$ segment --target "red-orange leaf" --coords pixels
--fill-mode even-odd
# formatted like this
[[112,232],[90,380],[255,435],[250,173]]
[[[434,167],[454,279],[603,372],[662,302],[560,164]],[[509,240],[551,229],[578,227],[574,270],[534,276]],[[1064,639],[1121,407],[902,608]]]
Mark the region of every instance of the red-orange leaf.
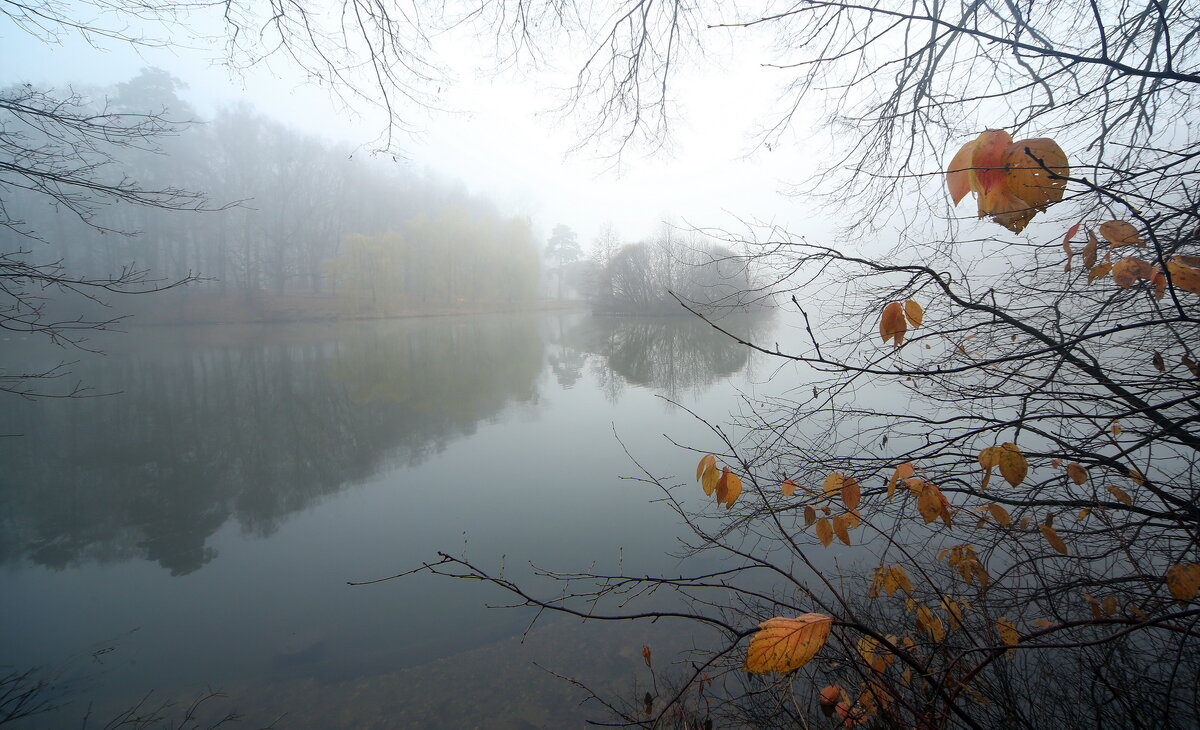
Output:
[[1080,224],[1075,224],[1068,229],[1063,239],[1062,246],[1066,255],[1065,272],[1070,272],[1072,263],[1073,253],[1070,243],[1071,239],[1076,235],[1080,227]]
[[1035,215],[1049,204],[1061,200],[1069,169],[1066,156],[1055,142],[1047,138],[1025,139],[1014,143],[1008,133],[1002,130],[988,130],[963,146],[951,161],[947,174],[947,186],[956,205],[971,191],[977,195],[978,217],[991,216],[994,221],[1018,234]]
[[808,663],[823,646],[829,636],[833,618],[819,613],[807,613],[795,618],[775,617],[759,624],[759,630],[751,639],[744,666],[747,671],[758,674],[790,672]]
[[904,336],[907,329],[907,325],[902,304],[898,302],[891,302],[884,307],[881,317],[879,327],[880,335],[885,343],[892,341],[898,348],[903,342]]

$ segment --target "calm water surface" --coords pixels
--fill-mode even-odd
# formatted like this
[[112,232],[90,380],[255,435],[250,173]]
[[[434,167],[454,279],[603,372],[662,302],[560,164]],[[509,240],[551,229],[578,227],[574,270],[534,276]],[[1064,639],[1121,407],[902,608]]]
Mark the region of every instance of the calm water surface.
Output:
[[[487,609],[506,596],[477,583],[418,576],[362,588],[345,583],[395,574],[447,551],[516,577],[529,575],[529,562],[564,570],[619,567],[634,574],[678,572],[676,519],[648,485],[618,477],[636,472],[616,437],[650,470],[690,480],[695,458],[665,440],[714,446],[702,425],[658,396],[665,395],[718,420],[775,371],[701,323],[684,319],[599,318],[580,313],[448,318],[328,324],[145,329],[103,340],[107,357],[84,357],[74,374],[108,397],[4,404],[0,437],[0,661],[8,672],[40,667],[61,710],[30,719],[23,727],[78,727],[91,702],[94,727],[152,691],[144,709],[165,701],[185,703],[209,686],[228,695],[210,707],[244,714],[243,726],[312,727],[564,727],[601,714],[578,706],[579,692],[533,666],[534,661],[618,692],[637,686],[641,645],[689,641],[661,626],[592,627],[550,618],[527,632],[529,611]],[[51,365],[62,355],[10,340],[4,357]],[[776,340],[772,322],[745,320],[730,326]]]

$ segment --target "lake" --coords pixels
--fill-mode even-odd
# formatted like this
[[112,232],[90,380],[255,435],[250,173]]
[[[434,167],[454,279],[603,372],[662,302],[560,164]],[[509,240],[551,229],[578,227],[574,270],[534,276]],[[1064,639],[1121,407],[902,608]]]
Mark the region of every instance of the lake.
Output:
[[[106,356],[80,355],[72,374],[103,397],[28,402],[9,397],[0,421],[0,597],[5,675],[33,670],[50,685],[37,696],[59,706],[18,727],[79,727],[85,714],[98,727],[141,701],[137,715],[174,702],[164,713],[176,718],[209,687],[226,695],[203,703],[202,712],[243,714],[239,727],[428,727],[551,728],[606,718],[579,690],[534,665],[579,678],[604,691],[638,696],[648,679],[640,647],[652,644],[657,659],[696,639],[680,626],[588,623],[533,614],[527,609],[487,608],[511,599],[487,584],[420,575],[368,586],[346,585],[409,570],[445,550],[549,592],[562,590],[534,578],[530,564],[561,570],[620,569],[633,574],[678,573],[680,525],[654,486],[621,477],[638,473],[625,449],[652,473],[691,484],[697,456],[667,439],[708,449],[718,446],[708,429],[668,399],[717,422],[760,387],[778,391],[788,374],[692,318],[597,318],[585,313],[533,313],[335,323],[138,329],[97,339]],[[4,342],[5,359],[49,367],[64,356],[61,350],[14,339]],[[730,319],[730,328],[769,341],[780,339],[772,321]]]

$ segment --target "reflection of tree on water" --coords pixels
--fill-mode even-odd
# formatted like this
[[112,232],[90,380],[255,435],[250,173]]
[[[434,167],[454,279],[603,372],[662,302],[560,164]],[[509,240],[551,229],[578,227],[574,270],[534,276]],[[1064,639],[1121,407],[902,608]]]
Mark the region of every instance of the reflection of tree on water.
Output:
[[61,568],[80,561],[153,560],[177,575],[194,571],[216,557],[207,540],[232,517],[251,534],[269,535],[282,519],[351,484],[369,479],[391,460],[413,465],[498,413],[510,402],[530,400],[541,364],[542,344],[534,320],[507,318],[494,321],[474,319],[358,324],[339,337],[315,338],[293,330],[289,338],[202,347],[173,344],[102,358],[86,376],[100,392],[123,391],[122,395],[84,400],[10,404],[0,415],[0,433],[22,433],[22,438],[0,439],[0,520],[0,563],[25,557],[40,564]]
[[[572,348],[601,356],[593,366],[593,371],[610,400],[615,402],[625,384],[654,389],[673,399],[685,391],[701,391],[746,367],[750,351],[696,317],[621,317],[596,316],[583,319],[564,334],[563,341]],[[770,323],[766,316],[749,314],[726,318],[721,324],[751,340]]]

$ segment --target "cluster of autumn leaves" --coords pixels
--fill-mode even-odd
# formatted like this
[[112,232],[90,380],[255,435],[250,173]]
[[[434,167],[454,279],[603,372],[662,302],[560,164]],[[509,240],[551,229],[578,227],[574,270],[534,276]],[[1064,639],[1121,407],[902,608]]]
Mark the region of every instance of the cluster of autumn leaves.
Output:
[[[807,664],[826,643],[834,623],[833,617],[819,613],[807,613],[793,618],[775,617],[759,624],[748,648],[743,669],[757,674],[791,672]],[[815,537],[827,548],[835,537],[850,546],[849,530],[861,525],[862,486],[856,478],[836,471],[824,478],[820,495],[789,478],[779,484],[784,498],[802,491],[821,504],[803,506],[805,527],[814,526]],[[879,679],[895,656],[871,636],[863,636],[857,649],[873,672],[874,679],[864,683],[854,701],[837,684],[825,688],[821,695],[822,708],[846,727],[862,724],[892,700]],[[892,596],[903,590],[905,608],[914,616],[915,628],[937,643],[944,640],[947,629],[962,629],[966,612],[973,610],[968,602],[943,595],[939,607],[945,621],[935,610],[913,599],[913,583],[902,565],[878,566],[873,573],[869,597]],[[886,488],[887,500],[893,499],[898,487],[906,487],[916,501],[917,510],[926,524],[940,519],[949,527],[957,511],[937,486],[923,476],[911,461],[895,466]],[[976,457],[981,473],[980,491],[986,490],[996,470],[1009,486],[1018,487],[1029,475],[1029,461],[1015,443],[1008,442],[982,449]],[[718,467],[715,454],[704,454],[697,467],[697,477],[708,496],[716,495],[717,503],[729,509],[742,493],[742,482],[729,467]],[[942,549],[936,558],[958,573],[964,583],[986,589],[991,577],[972,545],[963,544]],[[1169,593],[1178,600],[1191,601],[1200,593],[1200,564],[1184,563],[1169,568],[1164,577]],[[1004,528],[1026,531],[1032,528],[1031,518],[1025,517],[1017,524],[1002,505],[990,502],[977,510],[980,528],[990,520]],[[996,620],[995,629],[1001,647],[1016,647],[1022,640],[1015,623],[1003,615]],[[1048,544],[1058,553],[1068,555],[1068,547],[1054,529],[1052,514],[1036,526]],[[1118,609],[1115,595],[1101,601],[1086,595],[1097,618],[1114,614]],[[1086,484],[1091,477],[1082,463],[1065,463],[1065,476],[1076,485]],[[912,651],[917,648],[911,637],[887,636],[890,645]],[[1107,488],[1121,503],[1132,504],[1132,498],[1117,486]],[[1033,622],[1040,629],[1053,625],[1045,620]],[[1052,468],[1064,468],[1062,460],[1055,459]],[[838,501],[845,510],[831,515]],[[1082,521],[1090,510],[1083,510],[1078,517]],[[1141,475],[1130,473],[1135,482]],[[1011,657],[1013,648],[1004,650]]]
[[[1069,172],[1067,156],[1054,141],[1044,137],[1015,141],[1003,130],[988,130],[963,146],[951,161],[946,177],[950,195],[956,206],[969,192],[976,195],[979,214],[1018,234],[1039,211],[1062,199]],[[1161,300],[1168,285],[1200,295],[1200,257],[1176,255],[1166,261],[1166,270],[1139,257],[1114,254],[1120,247],[1145,247],[1135,226],[1125,221],[1109,220],[1093,228],[1082,223],[1072,226],[1062,241],[1069,273],[1075,256],[1071,241],[1083,230],[1087,241],[1079,253],[1090,283],[1108,276],[1123,289],[1145,280]],[[808,663],[827,641],[835,620],[821,613],[806,613],[793,618],[775,617],[760,623],[749,644],[743,668],[752,673],[789,673]],[[824,479],[820,495],[787,478],[779,486],[785,498],[802,489],[816,502],[804,506],[804,523],[827,548],[835,538],[850,546],[850,531],[860,525],[861,484],[850,475],[835,471]],[[957,512],[937,486],[920,474],[912,461],[896,466],[887,485],[887,499],[891,501],[898,486],[905,486],[915,498],[917,510],[926,524],[939,520],[950,526]],[[881,684],[873,680],[865,684],[855,702],[837,684],[824,688],[820,694],[821,709],[847,726],[859,725],[891,700]],[[913,584],[901,565],[880,566],[875,570],[869,595],[905,593],[906,608],[915,615],[916,627],[936,641],[942,641],[947,627],[934,611],[912,599]],[[982,473],[981,491],[986,490],[995,470],[1013,488],[1023,483],[1029,472],[1028,460],[1015,443],[1009,442],[982,449],[976,458]],[[742,482],[729,466],[719,468],[714,454],[705,454],[698,464],[696,477],[707,496],[715,495],[717,504],[730,509],[742,493]],[[901,346],[909,328],[921,327],[925,312],[915,300],[888,302],[881,314],[879,329],[883,342]],[[955,545],[937,555],[968,584],[986,587],[991,577],[971,545]],[[1192,601],[1200,594],[1200,564],[1182,563],[1171,567],[1163,578],[1170,593],[1177,600]],[[896,657],[870,635],[861,637],[857,649],[876,679]],[[990,502],[976,510],[981,527],[990,519],[1005,529],[1031,530],[1032,520],[1026,516],[1017,525],[1002,505]],[[960,628],[970,604],[944,596],[941,605],[951,629]],[[995,622],[1001,646],[1014,647],[1022,641],[1016,625],[1005,616]],[[1064,556],[1069,549],[1053,527],[1053,514],[1037,525],[1047,544]],[[1065,465],[1066,477],[1077,486],[1089,481],[1088,469],[1074,461]],[[1111,615],[1117,610],[1115,595],[1100,601],[1090,597],[1095,615]],[[1132,498],[1119,487],[1105,487],[1120,502],[1131,506]],[[892,646],[916,647],[909,637],[888,637]],[[1101,259],[1100,238],[1109,245]],[[1091,510],[1084,509],[1077,518],[1082,521]],[[1128,475],[1139,484],[1140,475],[1132,473]],[[1062,460],[1055,460],[1051,466],[1061,468]]]

